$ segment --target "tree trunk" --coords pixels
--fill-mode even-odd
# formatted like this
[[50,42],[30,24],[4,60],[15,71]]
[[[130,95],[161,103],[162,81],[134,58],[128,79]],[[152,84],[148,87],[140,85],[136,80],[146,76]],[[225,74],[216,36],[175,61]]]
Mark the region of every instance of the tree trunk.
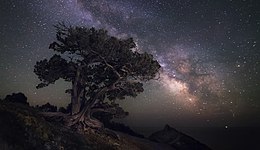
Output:
[[75,115],[79,113],[80,111],[80,106],[81,108],[80,103],[80,98],[77,96],[72,96],[71,100],[72,104],[72,108],[71,115]]
[[72,88],[73,86],[72,90],[71,97],[72,108],[71,115],[74,115],[79,113],[80,111],[81,105],[81,101],[80,103],[82,92],[83,90],[79,88],[80,87],[76,84],[78,83],[73,83]]
[[[107,89],[108,88],[104,88],[98,92],[93,98],[89,99],[83,108],[79,113],[72,113],[71,120],[70,118],[69,123],[68,121],[69,126],[77,126],[75,127],[79,130],[85,130],[87,128],[102,128],[103,126],[103,124],[98,120],[92,117],[92,110],[93,106],[97,103],[98,99]],[[72,105],[73,107],[73,104]]]
[[80,75],[81,73],[81,67],[78,67],[77,69],[76,78],[75,76],[75,81],[72,81],[72,87],[71,100],[72,108],[71,115],[74,115],[79,113],[80,112],[81,104],[81,98],[83,91],[81,83]]
[[84,120],[88,127],[95,128],[102,128],[103,127],[103,123],[102,123],[98,120],[92,117],[92,113],[91,110],[89,111],[85,114],[85,120]]

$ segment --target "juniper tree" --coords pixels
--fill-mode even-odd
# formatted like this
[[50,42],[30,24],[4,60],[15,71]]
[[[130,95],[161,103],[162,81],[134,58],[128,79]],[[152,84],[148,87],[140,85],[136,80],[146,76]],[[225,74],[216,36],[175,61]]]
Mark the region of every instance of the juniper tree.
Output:
[[37,62],[34,69],[35,74],[37,75],[41,82],[36,88],[41,88],[53,84],[59,79],[63,79],[68,82],[71,82],[71,89],[66,90],[66,92],[71,94],[71,104],[72,106],[70,116],[68,122],[69,126],[78,125],[84,128],[87,127],[99,128],[103,125],[91,115],[95,112],[106,112],[112,114],[116,117],[119,117],[126,114],[122,108],[116,103],[116,99],[125,99],[126,96],[136,97],[140,93],[144,91],[143,87],[143,83],[156,77],[160,67],[159,63],[155,60],[151,54],[135,51],[136,45],[132,38],[120,39],[109,35],[107,31],[103,29],[96,29],[94,28],[67,26],[62,23],[56,25],[56,40],[48,47],[56,53],[49,60],[45,59]]

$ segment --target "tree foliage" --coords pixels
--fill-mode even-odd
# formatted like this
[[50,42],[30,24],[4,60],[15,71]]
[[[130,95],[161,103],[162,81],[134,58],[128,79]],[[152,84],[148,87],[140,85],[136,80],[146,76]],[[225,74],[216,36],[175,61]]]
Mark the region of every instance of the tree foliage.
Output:
[[36,88],[41,88],[53,84],[59,79],[64,79],[64,80],[72,83],[72,88],[65,91],[71,94],[72,110],[72,114],[76,114],[85,109],[85,112],[89,112],[101,110],[106,111],[113,111],[116,113],[116,108],[120,108],[115,102],[116,99],[125,99],[126,96],[130,96],[134,97],[144,91],[143,86],[143,82],[155,78],[158,72],[160,67],[159,63],[155,60],[151,54],[135,51],[136,45],[132,38],[124,39],[119,39],[109,35],[107,31],[103,29],[98,29],[92,28],[67,26],[62,23],[56,25],[56,41],[50,44],[49,48],[57,53],[48,60],[44,59],[36,63],[34,71],[40,80],[41,82]]
[[15,103],[19,103],[27,105],[29,105],[28,101],[27,103],[27,98],[23,93],[19,92],[20,93],[12,93],[12,95],[7,95],[4,99],[4,101],[9,102]]
[[46,103],[46,104],[39,106],[38,105],[35,107],[43,112],[57,112],[57,106],[51,105],[50,103]]

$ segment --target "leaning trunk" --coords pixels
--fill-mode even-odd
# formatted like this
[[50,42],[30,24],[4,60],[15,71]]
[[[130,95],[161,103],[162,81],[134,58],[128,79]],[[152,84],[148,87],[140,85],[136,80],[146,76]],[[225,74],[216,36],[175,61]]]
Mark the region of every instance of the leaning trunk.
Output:
[[85,115],[85,123],[86,123],[88,127],[95,128],[102,128],[103,127],[103,123],[96,119],[92,117],[92,113],[90,109]]
[[82,89],[80,89],[77,85],[77,83],[75,83],[71,86],[73,86],[71,96],[72,109],[71,112],[72,115],[78,114],[80,112],[81,102],[80,103],[81,97]]
[[[94,97],[88,100],[82,109],[78,109],[81,110],[77,113],[73,113],[75,114],[71,116],[71,118],[68,123],[69,126],[73,126],[77,128],[79,130],[85,130],[87,128],[100,128],[104,125],[101,122],[93,117],[92,116],[92,110],[93,106],[97,103],[100,96],[104,94],[105,91],[106,93],[107,88],[104,88],[98,92]],[[73,107],[73,104],[72,105]]]
[[80,101],[78,96],[72,96],[71,100],[72,104],[71,116],[72,115],[74,115],[79,113],[80,109],[80,102],[78,101]]
[[100,128],[104,125],[100,121],[96,119],[92,116],[93,112],[92,108],[94,107],[96,103],[98,103],[99,100],[98,99],[106,92],[108,88],[106,87],[104,88],[97,93],[87,104],[84,108],[83,111],[83,115],[85,119],[85,123],[90,127],[95,128]]
[[80,77],[81,67],[78,67],[77,70],[75,79],[72,83],[72,87],[71,100],[72,107],[71,114],[72,115],[78,114],[80,111],[81,106],[81,102],[80,99],[83,91],[82,89]]

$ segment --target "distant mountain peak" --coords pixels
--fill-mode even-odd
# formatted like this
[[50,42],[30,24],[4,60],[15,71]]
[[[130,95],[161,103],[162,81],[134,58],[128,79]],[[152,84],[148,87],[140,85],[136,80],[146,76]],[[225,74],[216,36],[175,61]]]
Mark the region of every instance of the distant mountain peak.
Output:
[[210,148],[196,140],[189,136],[179,131],[167,124],[166,124],[162,130],[155,132],[149,136],[149,138],[152,142],[153,141],[160,143],[168,144],[172,146],[174,148],[178,150],[191,150],[189,149],[196,150],[210,150]]

